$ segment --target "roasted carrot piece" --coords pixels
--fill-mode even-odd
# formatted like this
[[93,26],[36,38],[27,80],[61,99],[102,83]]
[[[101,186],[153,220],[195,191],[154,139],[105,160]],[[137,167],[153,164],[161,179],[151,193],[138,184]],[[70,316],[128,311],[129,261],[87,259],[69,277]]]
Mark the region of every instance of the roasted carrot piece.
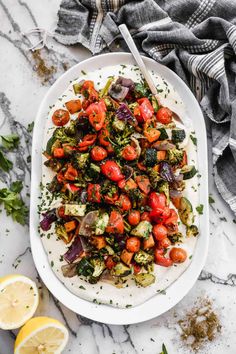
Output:
[[148,238],[149,239],[145,239],[143,242],[143,248],[144,250],[152,248],[155,244],[154,238],[153,237],[151,233]]
[[93,236],[91,239],[91,243],[99,250],[105,247],[106,246],[106,242],[104,237],[102,236]]
[[160,131],[155,128],[148,128],[148,129],[144,131],[144,135],[147,139],[149,143],[155,142],[159,138],[161,133],[160,132]]
[[161,150],[157,152],[157,157],[158,161],[161,161],[165,159],[166,157],[166,151],[163,151]]
[[128,265],[130,265],[130,264],[132,260],[132,258],[134,254],[133,252],[128,252],[125,248],[122,252],[120,257],[123,262]]
[[124,189],[127,191],[130,190],[138,188],[137,187],[137,185],[135,181],[131,178],[127,181],[126,182]]
[[65,103],[65,105],[68,111],[72,114],[73,114],[81,110],[81,100],[79,99],[75,99],[77,100],[72,100]]
[[171,200],[174,205],[178,210],[180,206],[180,203],[181,197],[172,197]]
[[151,185],[150,181],[148,177],[144,175],[141,175],[136,177],[136,184],[137,182],[139,189],[140,187],[140,190],[146,194],[148,194],[149,193],[151,189]]
[[68,233],[76,229],[77,225],[76,221],[72,220],[73,221],[66,222],[64,225],[65,228],[67,233]]

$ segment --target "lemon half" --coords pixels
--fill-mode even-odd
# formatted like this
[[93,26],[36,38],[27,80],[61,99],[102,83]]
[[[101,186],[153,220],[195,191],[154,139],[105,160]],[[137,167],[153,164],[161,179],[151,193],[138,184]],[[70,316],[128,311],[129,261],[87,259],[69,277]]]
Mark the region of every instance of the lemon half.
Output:
[[15,329],[20,327],[29,319],[33,316],[37,308],[39,299],[37,287],[35,283],[30,279],[24,276],[20,275],[13,274],[0,278],[0,329]]
[[36,317],[29,320],[20,330],[17,336],[15,343],[14,354],[60,354],[65,347],[67,343],[69,335],[68,336],[68,331],[65,326],[58,321],[54,319],[46,317]]

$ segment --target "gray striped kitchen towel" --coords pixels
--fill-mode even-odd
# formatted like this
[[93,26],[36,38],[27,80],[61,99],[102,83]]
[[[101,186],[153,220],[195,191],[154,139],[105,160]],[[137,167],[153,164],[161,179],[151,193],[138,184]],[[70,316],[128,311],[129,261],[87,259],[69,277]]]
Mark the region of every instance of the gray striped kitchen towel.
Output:
[[66,45],[81,43],[95,55],[107,48],[111,50],[117,50],[117,43],[126,51],[118,29],[119,24],[124,23],[128,26],[141,52],[142,52],[175,71],[189,86],[193,91],[201,106],[207,123],[208,131],[212,138],[212,151],[215,181],[219,192],[236,214],[236,84],[236,0],[142,0],[138,1],[116,0],[62,0],[58,15],[58,22],[56,32],[56,39]]

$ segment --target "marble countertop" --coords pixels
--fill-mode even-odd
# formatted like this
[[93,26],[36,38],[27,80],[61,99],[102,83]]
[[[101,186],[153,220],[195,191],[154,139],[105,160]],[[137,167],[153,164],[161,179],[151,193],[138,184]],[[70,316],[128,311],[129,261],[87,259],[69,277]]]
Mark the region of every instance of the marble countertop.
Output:
[[[12,221],[10,217],[6,216],[4,210],[0,215],[0,275],[11,273],[22,273],[36,280],[40,288],[41,299],[37,314],[53,316],[65,323],[70,333],[70,339],[65,354],[94,354],[98,353],[109,354],[139,353],[156,354],[161,353],[161,346],[164,341],[169,354],[191,353],[191,351],[180,339],[178,320],[193,307],[195,302],[200,298],[209,298],[213,303],[214,310],[218,313],[222,327],[221,333],[213,340],[200,349],[198,353],[231,354],[236,353],[236,323],[235,319],[236,305],[236,238],[235,234],[236,228],[234,216],[219,195],[214,184],[212,173],[210,165],[209,178],[209,190],[214,202],[210,204],[210,247],[206,264],[197,282],[187,296],[176,306],[161,316],[150,321],[136,325],[116,326],[102,324],[82,317],[70,311],[54,298],[40,281],[31,256],[28,225],[24,227]],[[21,33],[37,26],[52,30],[56,23],[56,15],[60,0],[43,0],[39,1],[25,0],[0,0],[0,18],[1,22],[0,35],[0,126],[1,135],[16,131],[21,138],[20,148],[15,152],[11,152],[8,156],[14,163],[13,169],[9,174],[1,173],[1,188],[16,180],[22,180],[24,184],[22,196],[26,203],[29,204],[30,164],[31,133],[27,131],[27,127],[34,119],[39,105],[50,85],[68,68],[78,62],[90,56],[89,52],[82,47],[66,48],[49,38],[47,47],[40,51],[40,56],[35,56],[27,48],[38,41],[37,37],[26,38]],[[17,331],[0,331],[0,354],[12,354],[15,335]],[[46,63],[43,74],[36,69],[37,65],[43,65],[42,58]]]

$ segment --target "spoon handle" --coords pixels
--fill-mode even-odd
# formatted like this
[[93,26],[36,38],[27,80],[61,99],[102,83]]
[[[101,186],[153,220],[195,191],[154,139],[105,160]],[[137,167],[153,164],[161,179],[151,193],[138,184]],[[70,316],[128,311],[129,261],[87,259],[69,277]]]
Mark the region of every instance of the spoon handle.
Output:
[[123,24],[119,26],[119,29],[126,43],[129,48],[143,75],[152,93],[155,97],[158,93],[152,78],[147,69],[144,63],[135,43],[132,38],[130,33],[126,25],[124,24]]

